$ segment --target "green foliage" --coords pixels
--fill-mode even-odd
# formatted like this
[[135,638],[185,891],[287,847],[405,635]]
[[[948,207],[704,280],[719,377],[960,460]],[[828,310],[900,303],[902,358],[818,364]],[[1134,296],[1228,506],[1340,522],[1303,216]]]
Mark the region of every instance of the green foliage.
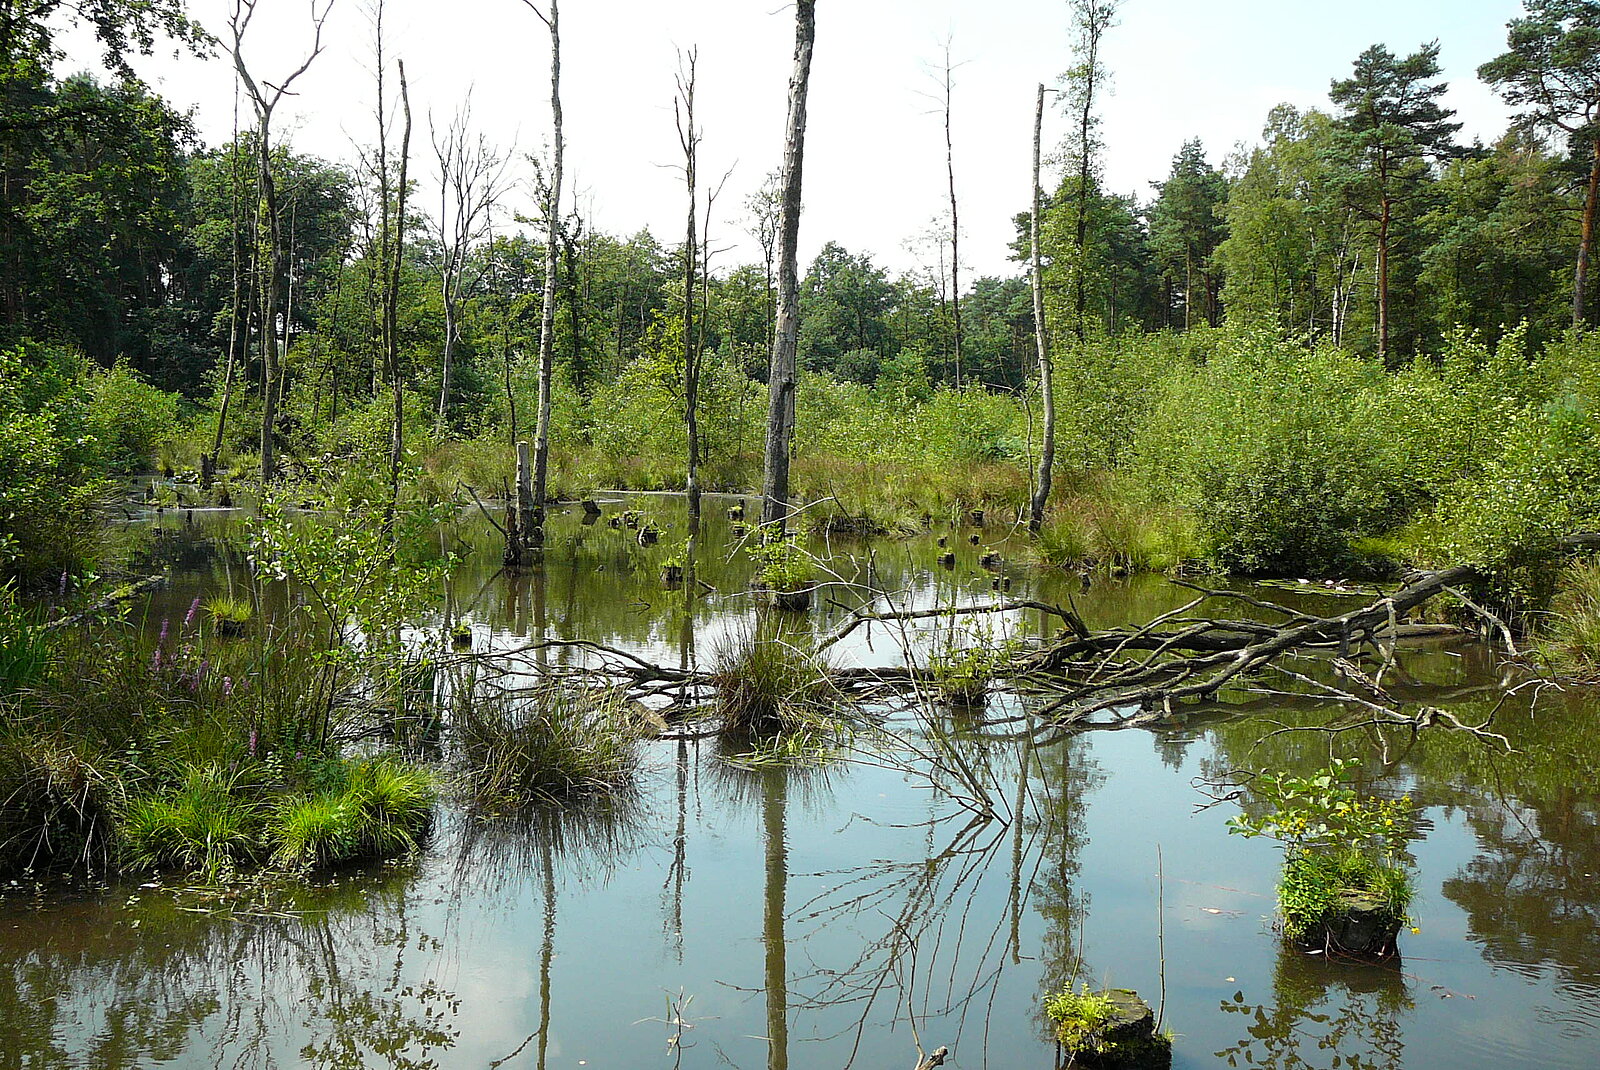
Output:
[[1180,502],[1193,512],[1204,550],[1225,570],[1276,575],[1337,572],[1351,564],[1350,537],[1386,529],[1403,516],[1405,483],[1379,445],[1390,431],[1378,405],[1387,385],[1382,367],[1330,349],[1308,351],[1258,332],[1230,337],[1203,367],[1169,377],[1136,441],[1136,467],[1155,501]]
[[89,427],[88,400],[81,383],[82,362],[65,350],[30,345],[0,352],[0,471],[6,475],[0,481],[0,574],[31,582],[79,567],[97,549],[103,529],[92,520],[93,505],[109,488],[100,470],[101,453]]
[[791,532],[783,537],[761,540],[759,531],[756,538],[746,544],[745,552],[758,563],[757,580],[772,591],[797,591],[808,587],[813,582],[814,562],[800,540],[798,533]]
[[26,615],[18,604],[13,582],[0,583],[0,701],[27,686],[40,677],[48,664],[52,649],[48,633]]
[[1070,989],[1047,996],[1044,1005],[1045,1013],[1056,1029],[1057,1038],[1069,1052],[1090,1051],[1103,1054],[1101,1031],[1109,1021],[1114,1008],[1110,999],[1101,993],[1091,991],[1081,983],[1077,992]]
[[1404,920],[1415,889],[1408,870],[1398,858],[1414,811],[1409,796],[1392,799],[1365,798],[1347,784],[1358,763],[1354,760],[1334,759],[1326,769],[1301,778],[1280,772],[1263,772],[1250,783],[1253,801],[1264,809],[1249,809],[1229,820],[1228,831],[1249,837],[1267,835],[1285,844],[1285,863],[1278,891],[1286,935],[1299,940],[1327,916],[1341,912],[1352,897],[1374,906],[1397,925]]
[[122,362],[108,371],[89,376],[86,383],[89,399],[88,429],[97,440],[106,468],[127,475],[151,466],[158,446],[177,432],[179,421],[179,400],[177,395],[157,389]]
[[945,698],[953,702],[972,704],[980,703],[1001,669],[1008,664],[1019,645],[1016,640],[1001,638],[991,620],[957,622],[952,620],[951,627],[935,643],[929,657],[929,670],[936,687]]

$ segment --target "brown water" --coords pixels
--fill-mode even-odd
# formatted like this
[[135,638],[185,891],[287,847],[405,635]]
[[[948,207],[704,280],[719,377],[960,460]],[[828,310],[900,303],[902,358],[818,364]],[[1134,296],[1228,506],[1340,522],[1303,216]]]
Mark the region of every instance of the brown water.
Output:
[[[1057,1056],[1039,1011],[1041,996],[1072,978],[1135,988],[1155,1002],[1163,987],[1177,1066],[1587,1068],[1600,1064],[1600,835],[1597,825],[1598,708],[1587,695],[1546,693],[1536,707],[1509,701],[1495,721],[1518,751],[1505,757],[1455,735],[1369,742],[1366,768],[1425,808],[1411,847],[1421,889],[1398,967],[1359,967],[1286,951],[1271,926],[1278,849],[1226,834],[1232,803],[1202,810],[1193,778],[1265,764],[1307,771],[1327,761],[1328,740],[1312,733],[1264,736],[1281,723],[1311,723],[1324,715],[1261,697],[1247,716],[1198,718],[1164,731],[1085,732],[1036,748],[1016,738],[1018,702],[999,696],[961,725],[960,752],[981,773],[1003,816],[984,820],[949,799],[926,766],[840,762],[819,770],[745,769],[725,762],[714,741],[651,744],[640,797],[610,813],[550,815],[524,826],[469,823],[447,808],[421,857],[256,903],[126,885],[71,899],[14,887],[0,901],[0,1067],[246,1066],[773,1067],[911,1066],[921,1047],[950,1046],[955,1067],[1051,1066]],[[699,658],[750,617],[747,562],[706,551],[698,572],[713,588],[692,599],[661,589],[657,566],[675,537],[643,550],[630,535],[562,515],[543,576],[498,578],[492,536],[469,524],[456,548],[470,551],[440,602],[473,625],[475,649],[505,648],[530,635],[585,636],[672,663]],[[817,545],[843,578],[872,577],[910,606],[990,597],[993,575],[976,565],[980,550],[1012,551],[1005,532],[986,528],[979,548],[953,532],[956,568],[939,569],[933,540]],[[150,556],[175,565],[177,582],[153,601],[148,621],[182,614],[197,591],[246,581],[243,567],[215,544],[232,520],[169,514],[148,530]],[[1075,601],[1092,624],[1141,620],[1188,597],[1159,579],[1078,587],[1008,564],[1014,594]],[[1403,656],[1417,695],[1471,718],[1496,702],[1494,667],[1476,646],[1438,646]],[[899,647],[882,627],[839,653],[844,662],[892,663]],[[802,627],[829,630],[844,611],[824,605]],[[863,596],[840,585],[828,596],[852,605]],[[727,525],[716,521],[706,542],[724,547]],[[650,506],[681,529],[675,504]]]

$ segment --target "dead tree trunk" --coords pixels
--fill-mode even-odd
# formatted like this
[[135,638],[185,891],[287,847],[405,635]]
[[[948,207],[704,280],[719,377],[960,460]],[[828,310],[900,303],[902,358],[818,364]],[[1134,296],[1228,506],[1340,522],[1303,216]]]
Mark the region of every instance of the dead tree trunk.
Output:
[[385,268],[387,275],[384,313],[385,357],[392,398],[392,419],[390,453],[390,488],[389,521],[393,529],[399,498],[400,476],[404,447],[404,395],[399,358],[398,309],[405,241],[409,150],[412,122],[404,64],[402,59],[397,65],[403,114],[403,129],[396,190],[396,212],[390,262]]
[[545,275],[543,280],[539,353],[538,397],[535,430],[531,518],[526,516],[522,533],[527,551],[536,557],[542,554],[545,539],[544,526],[548,471],[555,312],[563,161],[563,117],[560,93],[560,40],[558,0],[550,0],[548,16],[530,0],[523,1],[547,27],[551,42],[551,102],[553,129],[552,160],[545,206],[546,226]]
[[765,443],[763,523],[771,525],[781,534],[789,513],[789,477],[791,446],[794,437],[796,373],[799,317],[797,249],[802,197],[802,172],[808,84],[815,39],[815,0],[797,0],[794,66],[789,88],[789,103],[782,177],[782,201],[778,239],[779,269],[776,319],[769,370],[769,404]]
[[277,326],[279,299],[286,284],[287,268],[277,218],[276,192],[271,159],[271,118],[276,107],[322,51],[322,29],[335,0],[311,0],[311,19],[314,31],[311,49],[302,63],[277,84],[257,80],[251,75],[243,54],[244,39],[261,0],[234,0],[229,22],[232,40],[231,55],[236,71],[251,100],[257,119],[257,152],[261,197],[259,210],[266,233],[268,268],[263,287],[262,312],[258,330],[258,344],[262,357],[262,392],[263,406],[260,445],[262,482],[269,482],[276,478],[275,430],[279,377]]
[[697,169],[700,135],[695,126],[695,101],[697,50],[692,48],[686,57],[680,54],[680,68],[677,78],[678,96],[674,103],[676,125],[683,154],[688,206],[684,258],[684,391],[687,447],[686,486],[690,539],[698,534],[701,515],[701,491],[698,472],[699,450],[698,401],[700,347],[695,328],[695,290],[698,258],[697,205]]
[[953,77],[950,44],[948,38],[945,44],[942,76],[943,118],[951,231],[951,264],[950,269],[954,338],[954,366],[956,387],[960,389],[963,379],[963,330],[961,304],[959,249],[959,219],[953,161],[952,107]]
[[1043,414],[1043,440],[1035,488],[1030,506],[1029,531],[1036,536],[1040,533],[1050,493],[1055,450],[1055,407],[1053,391],[1053,368],[1045,323],[1040,238],[1042,205],[1041,170],[1042,123],[1046,88],[1042,83],[1038,86],[1033,145],[1032,202],[1030,230],[1031,277],[1036,351],[1041,385]]

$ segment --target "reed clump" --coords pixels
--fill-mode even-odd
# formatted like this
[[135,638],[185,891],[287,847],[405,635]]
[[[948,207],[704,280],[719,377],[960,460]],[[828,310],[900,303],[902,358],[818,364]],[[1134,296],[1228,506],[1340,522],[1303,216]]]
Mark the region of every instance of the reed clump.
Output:
[[711,680],[714,690],[713,709],[724,733],[757,736],[811,733],[835,720],[832,716],[834,689],[829,680],[826,660],[778,636],[762,635],[751,629],[734,633],[714,648],[711,657]]
[[458,703],[453,719],[460,789],[471,808],[488,813],[505,813],[530,805],[617,793],[630,784],[637,770],[640,731],[625,698],[613,692],[560,683],[542,686],[518,695],[478,696]]

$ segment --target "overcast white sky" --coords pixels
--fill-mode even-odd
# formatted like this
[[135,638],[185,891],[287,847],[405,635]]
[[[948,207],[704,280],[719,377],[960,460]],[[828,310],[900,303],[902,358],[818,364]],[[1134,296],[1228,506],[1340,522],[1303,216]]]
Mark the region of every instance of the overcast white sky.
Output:
[[[906,245],[946,211],[942,130],[930,70],[941,62],[947,37],[957,64],[953,115],[965,269],[1006,275],[1013,216],[1028,203],[1034,86],[1052,82],[1071,62],[1067,4],[1059,0],[819,0],[806,151],[802,264],[830,239],[896,270],[912,269],[923,259]],[[1366,46],[1381,41],[1402,55],[1437,37],[1464,137],[1497,137],[1509,114],[1473,72],[1504,48],[1506,21],[1521,11],[1516,0],[1127,0],[1105,46],[1114,84],[1103,110],[1107,187],[1147,198],[1185,138],[1202,137],[1213,163],[1258,135],[1269,108],[1280,102],[1325,107],[1328,86]],[[648,226],[663,242],[674,242],[682,227],[682,192],[671,106],[677,47],[699,46],[703,175],[735,167],[712,224],[722,244],[745,243],[722,256],[721,268],[756,256],[742,230],[743,200],[779,161],[793,41],[793,10],[784,0],[567,0],[563,5],[563,86],[569,166],[585,212],[599,229],[623,235]],[[471,86],[478,125],[500,142],[537,150],[548,139],[548,37],[520,0],[388,0],[388,50],[406,61],[418,123],[413,166],[428,181],[427,114],[445,121]],[[371,33],[364,0],[338,0],[326,31],[327,48],[278,122],[300,151],[349,160],[352,140],[372,141]],[[233,82],[227,60],[162,57],[143,62],[144,75],[180,107],[194,106],[200,135],[211,145],[231,136]],[[297,64],[309,39],[308,0],[264,0],[246,55],[269,82]],[[223,37],[230,0],[191,0],[191,12]],[[94,50],[77,49],[70,66],[94,67]],[[1046,143],[1065,129],[1061,115],[1048,114]]]

